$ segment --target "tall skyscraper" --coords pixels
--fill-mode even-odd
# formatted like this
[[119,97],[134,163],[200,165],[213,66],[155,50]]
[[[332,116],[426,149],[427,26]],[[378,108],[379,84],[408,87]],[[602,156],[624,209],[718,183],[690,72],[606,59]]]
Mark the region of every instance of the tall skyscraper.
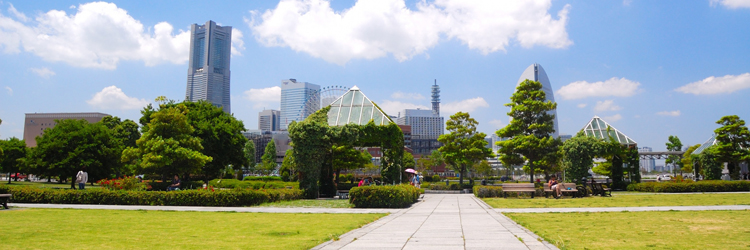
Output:
[[231,113],[230,92],[230,63],[232,26],[218,26],[214,21],[208,21],[204,25],[192,24],[191,29],[189,64],[187,81],[186,100],[191,101],[205,100],[222,109],[227,113]]
[[[542,89],[546,95],[546,100],[550,101],[555,102],[552,88],[548,77],[545,71],[541,65],[535,63],[529,66],[522,74],[518,81],[518,85],[519,84],[527,79],[534,81],[540,82],[542,85]],[[555,130],[552,134],[553,138],[557,138],[559,135],[558,123],[558,119],[556,110],[552,110],[547,113],[554,115],[553,125]]]
[[258,119],[258,129],[262,131],[280,131],[280,110],[264,110],[259,112]]
[[299,82],[295,79],[289,79],[287,80],[282,80],[281,89],[281,105],[280,103],[281,111],[281,123],[280,130],[287,130],[289,124],[293,121],[301,121],[314,112],[313,110],[321,109],[317,103],[318,108],[307,109],[303,108],[310,99],[315,100],[320,100],[314,96],[319,94],[320,86],[315,84],[304,82]]

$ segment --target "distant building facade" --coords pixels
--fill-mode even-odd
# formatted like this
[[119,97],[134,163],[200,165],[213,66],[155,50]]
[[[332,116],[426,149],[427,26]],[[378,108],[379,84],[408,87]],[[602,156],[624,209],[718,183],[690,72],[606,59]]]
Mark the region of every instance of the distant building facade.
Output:
[[25,113],[24,134],[23,138],[28,148],[29,147],[37,147],[36,137],[41,136],[45,130],[53,127],[57,124],[57,120],[66,120],[71,119],[78,120],[82,119],[87,121],[90,123],[95,123],[101,121],[102,118],[109,116],[108,114],[91,112],[91,113]]
[[255,146],[255,163],[259,163],[262,162],[261,158],[265,152],[265,148],[271,140],[274,140],[275,145],[276,149],[276,163],[282,163],[286,152],[289,149],[291,149],[291,139],[286,131],[276,131],[276,132],[256,130],[253,130],[242,133],[248,140],[252,140]]
[[[283,130],[287,130],[289,124],[293,121],[302,121],[313,112],[302,108],[311,99],[320,100],[313,95],[319,95],[320,86],[315,84],[304,82],[299,82],[295,79],[290,79],[286,80],[282,80],[281,87],[280,122],[281,120],[280,129]],[[320,109],[320,107],[314,108],[314,110]]]
[[[656,171],[655,159],[641,159],[639,163],[641,171],[648,172]],[[640,152],[653,152],[653,149],[650,147],[641,147],[637,149]]]
[[281,122],[280,116],[281,112],[278,110],[264,110],[259,112],[258,119],[258,129],[265,131],[280,131],[280,120]]
[[397,125],[407,125],[411,126],[411,148],[415,154],[422,155],[429,155],[433,151],[438,149],[441,145],[437,140],[439,136],[443,134],[444,128],[444,118],[437,115],[432,110],[412,109],[405,109],[396,120]]
[[[518,85],[527,79],[529,80],[536,81],[542,84],[542,90],[545,92],[546,100],[553,102],[555,102],[553,90],[549,79],[545,71],[541,65],[534,63],[525,69],[518,81]],[[556,110],[552,110],[547,112],[549,114],[554,115],[553,124],[554,130],[555,130],[552,134],[553,138],[558,138],[559,134],[558,122],[558,118]]]
[[203,25],[193,24],[191,28],[190,49],[186,96],[187,101],[197,101],[202,100],[207,101],[218,107],[221,107],[226,113],[231,113],[230,90],[230,68],[231,48],[232,26],[218,26],[214,21],[208,21]]

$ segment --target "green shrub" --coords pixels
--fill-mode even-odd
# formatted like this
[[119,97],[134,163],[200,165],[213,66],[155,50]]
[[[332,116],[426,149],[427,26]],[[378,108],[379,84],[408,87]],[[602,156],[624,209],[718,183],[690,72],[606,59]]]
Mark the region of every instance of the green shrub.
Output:
[[270,181],[241,181],[233,179],[215,179],[210,181],[209,180],[209,185],[218,188],[243,189],[256,189],[254,190],[263,189],[280,189],[288,187],[299,187],[297,182]]
[[355,187],[350,190],[349,197],[349,202],[358,208],[402,208],[407,207],[416,202],[417,202],[420,195],[420,189],[410,185],[403,184],[401,185],[369,186]]
[[337,190],[349,190],[353,188],[358,186],[358,183],[350,183],[346,182],[348,183],[338,183],[337,188]]
[[441,181],[441,179],[439,175],[433,175],[432,178],[432,182],[437,182]]
[[502,187],[500,186],[474,186],[473,188],[473,192],[475,196],[479,198],[498,197],[503,197]]
[[166,192],[166,191],[117,191],[100,188],[94,188],[83,190],[24,187],[9,187],[0,185],[0,193],[9,193],[13,194],[10,202],[25,203],[79,204],[127,205],[158,205],[181,206],[252,206],[267,202],[272,202],[286,200],[295,200],[302,198],[302,191],[298,189],[254,190],[187,190]]
[[453,190],[472,189],[473,185],[466,183],[463,185],[463,189],[457,182],[451,182],[448,186],[444,183],[440,182],[434,182],[424,187],[433,190]]
[[243,181],[282,181],[282,178],[278,176],[247,176],[243,178]]
[[[144,180],[143,184],[144,183],[151,186],[152,187],[148,190],[157,191],[165,191],[170,184],[171,186],[172,182],[171,181],[163,182],[159,182],[151,181],[153,182],[148,182]],[[180,188],[181,190],[194,189],[199,189],[203,187],[204,182],[199,180],[200,181],[185,181],[181,182]]]
[[627,186],[627,191],[650,192],[677,193],[688,192],[729,192],[750,191],[750,181],[732,181],[706,180],[708,181],[689,182],[691,181],[679,182],[651,182],[631,184]]

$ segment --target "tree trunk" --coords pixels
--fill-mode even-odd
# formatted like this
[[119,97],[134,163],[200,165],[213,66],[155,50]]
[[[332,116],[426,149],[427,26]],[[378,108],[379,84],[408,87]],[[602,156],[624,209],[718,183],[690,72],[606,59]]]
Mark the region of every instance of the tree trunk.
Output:
[[71,182],[71,189],[76,189],[75,186],[75,176],[73,176]]
[[8,184],[11,184],[11,173],[8,173],[8,177],[7,175],[8,180]]
[[465,165],[463,164],[461,164],[460,170],[459,181],[459,188],[462,188],[463,186],[463,180],[465,173],[464,175],[465,169]]
[[530,176],[530,183],[534,183],[535,182],[534,177],[534,167],[531,160],[529,160],[529,166],[530,172],[529,170]]

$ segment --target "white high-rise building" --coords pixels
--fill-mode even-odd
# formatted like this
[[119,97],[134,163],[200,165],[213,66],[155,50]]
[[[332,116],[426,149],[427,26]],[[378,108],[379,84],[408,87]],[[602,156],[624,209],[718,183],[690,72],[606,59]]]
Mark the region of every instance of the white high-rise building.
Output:
[[221,107],[226,113],[231,113],[230,92],[230,65],[232,26],[218,26],[214,21],[209,21],[204,25],[192,24],[191,29],[189,64],[187,82],[186,101],[197,101],[202,100],[207,101],[218,107]]
[[[550,101],[555,102],[552,88],[548,77],[545,71],[541,65],[535,63],[529,66],[522,74],[518,81],[517,87],[522,82],[528,79],[534,81],[540,82],[542,85],[542,89],[546,95],[546,100]],[[552,110],[547,113],[554,115],[553,123],[554,131],[551,135],[555,138],[559,137],[558,118],[556,110]]]
[[287,80],[282,80],[281,87],[281,110],[280,117],[281,123],[280,130],[287,130],[289,124],[293,121],[302,121],[313,112],[321,108],[317,102],[317,108],[307,109],[306,110],[305,105],[310,99],[319,100],[319,98],[314,96],[320,94],[320,86],[315,84],[304,82],[299,82],[295,79],[289,79]]
[[280,131],[280,110],[264,110],[259,112],[258,119],[258,129],[262,131]]

